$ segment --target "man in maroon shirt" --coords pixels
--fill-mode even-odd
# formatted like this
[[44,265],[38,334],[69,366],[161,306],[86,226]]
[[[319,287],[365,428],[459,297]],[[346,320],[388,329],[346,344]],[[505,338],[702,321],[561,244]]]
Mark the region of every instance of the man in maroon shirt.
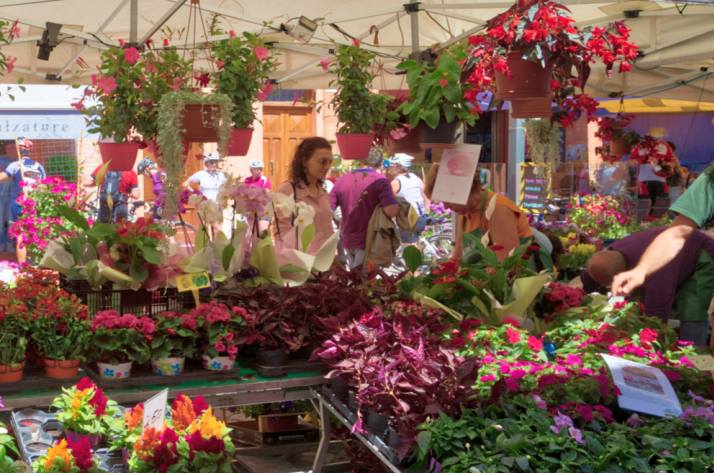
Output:
[[[335,184],[329,196],[331,206],[334,211],[338,206],[342,214],[342,244],[347,254],[348,263],[350,268],[355,268],[362,265],[365,251],[368,225],[371,217],[376,208],[381,205],[383,212],[389,217],[395,217],[398,212],[398,205],[390,184],[387,178],[379,173],[372,167],[364,167],[353,171],[340,177]],[[382,161],[381,154],[373,159],[370,153],[370,164],[379,165]]]
[[[714,292],[714,285],[709,284],[714,273],[714,240],[701,231],[696,231],[673,261],[649,276],[645,281],[640,296],[644,303],[646,315],[659,317],[667,321],[677,300],[679,305],[681,293],[687,285],[687,291],[694,292],[697,300],[701,301],[695,313],[691,313],[692,305],[688,305],[687,313],[681,313],[680,338],[694,341],[699,344],[705,344],[708,332],[706,319],[708,304]],[[584,289],[589,292],[595,291],[600,287],[609,287],[615,275],[635,267],[648,245],[667,228],[654,228],[633,234],[614,243],[605,250],[595,253],[588,262],[587,267],[581,274]],[[697,280],[706,282],[697,284],[695,288],[692,283]]]

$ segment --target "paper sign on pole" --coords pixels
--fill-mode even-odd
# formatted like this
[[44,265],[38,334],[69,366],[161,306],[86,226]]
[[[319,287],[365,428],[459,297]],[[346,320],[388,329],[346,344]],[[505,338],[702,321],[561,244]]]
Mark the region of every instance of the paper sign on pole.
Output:
[[179,292],[183,292],[191,290],[196,290],[209,287],[211,286],[209,272],[199,272],[188,274],[180,275],[176,277],[176,284]]
[[649,414],[661,417],[673,416],[677,417],[682,414],[682,408],[678,398],[668,379],[660,369],[609,355],[601,354],[604,360],[608,366],[614,382],[619,389],[621,393],[618,397],[618,403],[620,407],[627,410]]
[[452,149],[445,150],[442,155],[432,195],[432,200],[462,205],[467,204],[480,156],[481,145],[459,145]]
[[168,397],[168,389],[164,389],[142,404],[144,405],[143,425],[142,423],[143,429],[152,428],[160,432],[163,428],[166,412]]

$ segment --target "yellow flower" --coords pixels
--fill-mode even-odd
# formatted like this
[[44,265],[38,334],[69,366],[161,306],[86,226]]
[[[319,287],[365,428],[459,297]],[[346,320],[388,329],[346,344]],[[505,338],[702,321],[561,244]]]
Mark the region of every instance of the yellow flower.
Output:
[[[68,473],[72,470],[73,461],[72,457],[67,447],[67,443],[65,439],[62,440],[49,449],[46,456],[44,466],[46,470],[50,470],[56,466],[60,466],[62,472]],[[56,465],[55,462],[57,459],[62,459],[62,465]]]
[[85,396],[91,394],[91,388],[80,391],[78,390],[72,395],[70,407],[70,411],[72,419],[76,419],[79,415],[79,411],[83,404],[85,400]]
[[223,422],[217,420],[217,418],[213,415],[210,406],[202,415],[202,416],[191,424],[188,429],[189,433],[192,433],[199,430],[203,438],[207,439],[213,437],[222,438],[224,430],[226,426]]

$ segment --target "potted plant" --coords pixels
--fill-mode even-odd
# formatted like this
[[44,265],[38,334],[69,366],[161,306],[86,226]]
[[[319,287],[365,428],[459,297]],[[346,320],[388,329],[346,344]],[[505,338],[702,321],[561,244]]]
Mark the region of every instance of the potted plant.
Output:
[[132,314],[120,315],[116,310],[104,310],[96,313],[92,320],[91,331],[91,342],[93,349],[93,357],[96,361],[99,373],[102,378],[113,379],[120,379],[130,377],[133,362],[141,364],[148,362],[151,357],[151,343],[155,326],[152,319],[148,317],[137,317]]
[[158,105],[162,97],[171,92],[188,90],[191,77],[191,61],[182,57],[175,47],[170,47],[168,41],[164,39],[164,47],[157,49],[149,48],[142,53],[144,80],[140,92],[140,111],[136,118],[136,130],[140,133],[150,152],[155,157],[159,156],[159,152],[156,142],[159,128]]
[[208,303],[202,304],[192,311],[198,323],[200,333],[199,338],[199,344],[202,351],[203,365],[205,369],[217,371],[225,371],[234,369],[238,351],[241,345],[253,343],[258,335],[248,322],[252,323],[252,318],[245,309],[238,307],[231,308],[214,300]]
[[46,375],[51,378],[62,379],[68,379],[77,376],[80,362],[85,359],[90,345],[90,325],[88,308],[82,304],[76,296],[56,287],[46,289],[40,296],[33,308],[33,318],[31,322],[30,332],[32,341],[43,358]]
[[221,93],[213,93],[209,95],[186,91],[166,93],[159,102],[158,123],[158,145],[161,150],[158,161],[167,176],[165,183],[166,198],[164,204],[164,217],[169,218],[176,214],[184,170],[185,158],[184,141],[206,142],[217,141],[219,154],[223,156],[227,155],[227,147],[230,137],[233,106],[230,97]]
[[[496,91],[496,98],[511,100],[513,116],[517,118],[546,117],[551,116],[551,102],[555,101],[560,109],[556,116],[563,126],[568,126],[585,111],[590,117],[595,110],[595,101],[583,92],[590,73],[590,65],[599,59],[609,75],[617,62],[621,73],[629,71],[638,54],[638,47],[629,41],[629,30],[621,20],[603,27],[577,28],[568,8],[552,0],[520,0],[512,8],[488,21],[484,32],[469,38],[471,49],[465,68],[466,80],[477,91]],[[475,92],[469,101],[475,102]]]
[[151,345],[151,363],[154,373],[165,376],[177,376],[183,372],[186,357],[191,357],[195,354],[198,334],[196,317],[193,313],[181,314],[169,311],[165,311],[158,314],[155,318],[155,329]]
[[4,423],[0,422],[0,471],[8,473],[22,473],[26,471],[26,468],[18,461],[13,460],[13,454],[15,458],[19,457],[19,452],[15,444],[15,440],[12,435],[8,434],[8,430]]
[[67,439],[73,442],[77,442],[84,439],[88,440],[92,448],[97,448],[102,440],[112,432],[116,431],[118,425],[121,421],[120,412],[115,401],[107,399],[102,389],[97,386],[88,378],[84,377],[76,385],[69,388],[62,388],[62,393],[52,401],[51,407],[57,410],[57,420],[62,423]]
[[217,473],[231,473],[235,448],[231,440],[230,429],[214,416],[211,409],[200,396],[194,401],[180,394],[172,406],[171,422],[160,432],[150,428],[144,430],[135,445],[129,462],[129,470],[136,473],[152,473],[163,471]]
[[143,424],[143,416],[144,412],[143,403],[139,403],[130,409],[125,410],[122,421],[115,424],[116,431],[111,433],[111,446],[112,450],[120,450],[124,463],[128,464],[130,453],[133,449],[134,445],[141,436]]
[[216,68],[213,79],[218,91],[228,96],[233,104],[231,134],[227,152],[231,156],[243,156],[247,154],[250,146],[253,131],[252,126],[256,119],[254,105],[257,100],[265,101],[273,88],[269,76],[277,68],[278,62],[272,50],[272,43],[268,43],[258,36],[249,32],[245,32],[240,36],[235,36],[212,44],[211,49]]
[[629,153],[629,148],[625,140],[625,128],[629,125],[636,116],[632,114],[618,113],[613,116],[598,117],[596,121],[598,129],[595,133],[595,137],[600,138],[604,144],[609,144],[609,150],[612,155],[621,156]]
[[474,125],[478,110],[466,100],[472,85],[461,83],[462,63],[468,58],[465,49],[460,43],[445,50],[431,63],[410,59],[399,64],[398,69],[406,72],[410,92],[409,99],[398,109],[408,117],[410,126],[421,126],[421,141],[427,143],[452,143],[457,127],[460,123]]
[[94,458],[91,445],[88,440],[84,439],[78,441],[74,441],[68,438],[59,440],[49,449],[45,455],[40,457],[32,463],[32,471],[38,473],[105,473],[105,470],[101,469]]
[[[142,103],[142,87],[145,79],[144,72],[145,68],[138,50],[134,47],[110,47],[102,52],[99,73],[92,75],[92,85],[86,88],[84,95],[74,106],[82,111],[86,118],[89,132],[101,134],[102,140],[98,145],[103,162],[109,162],[109,169],[115,171],[129,170],[133,168],[139,148],[140,139],[135,134],[135,127],[144,107]],[[84,100],[91,100],[91,106],[84,106]]]
[[358,42],[352,45],[340,45],[336,52],[336,59],[330,66],[330,71],[337,77],[329,83],[337,89],[332,102],[339,124],[338,132],[336,136],[342,159],[366,159],[373,142],[374,137],[372,131],[375,125],[384,122],[388,103],[392,100],[390,96],[375,94],[369,88],[375,76],[371,69],[374,53],[361,48]]
[[25,302],[16,298],[14,289],[4,286],[0,290],[0,383],[13,383],[22,380],[28,342],[28,334],[29,322],[31,315]]

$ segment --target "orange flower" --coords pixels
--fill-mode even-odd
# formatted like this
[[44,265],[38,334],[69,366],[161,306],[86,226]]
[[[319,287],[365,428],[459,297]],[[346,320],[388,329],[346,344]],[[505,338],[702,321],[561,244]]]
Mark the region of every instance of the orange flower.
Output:
[[189,433],[192,433],[200,429],[201,436],[206,439],[213,437],[222,438],[225,427],[225,424],[213,416],[210,406],[203,414],[200,419],[193,423],[189,428]]
[[172,406],[172,419],[175,430],[185,430],[196,418],[196,414],[193,408],[193,403],[189,397],[182,394],[177,397]]
[[134,446],[134,450],[141,461],[147,461],[151,459],[155,449],[160,443],[161,434],[155,429],[150,427],[143,431],[142,435]]
[[[70,452],[68,449],[66,440],[62,439],[61,441],[49,449],[45,459],[44,466],[47,471],[60,466],[62,472],[67,473],[71,471],[73,464],[73,460]],[[62,462],[59,466],[56,462],[59,458]]]
[[142,427],[143,417],[144,411],[143,404],[138,404],[126,412],[124,419],[126,427],[130,432],[136,429],[140,429]]

